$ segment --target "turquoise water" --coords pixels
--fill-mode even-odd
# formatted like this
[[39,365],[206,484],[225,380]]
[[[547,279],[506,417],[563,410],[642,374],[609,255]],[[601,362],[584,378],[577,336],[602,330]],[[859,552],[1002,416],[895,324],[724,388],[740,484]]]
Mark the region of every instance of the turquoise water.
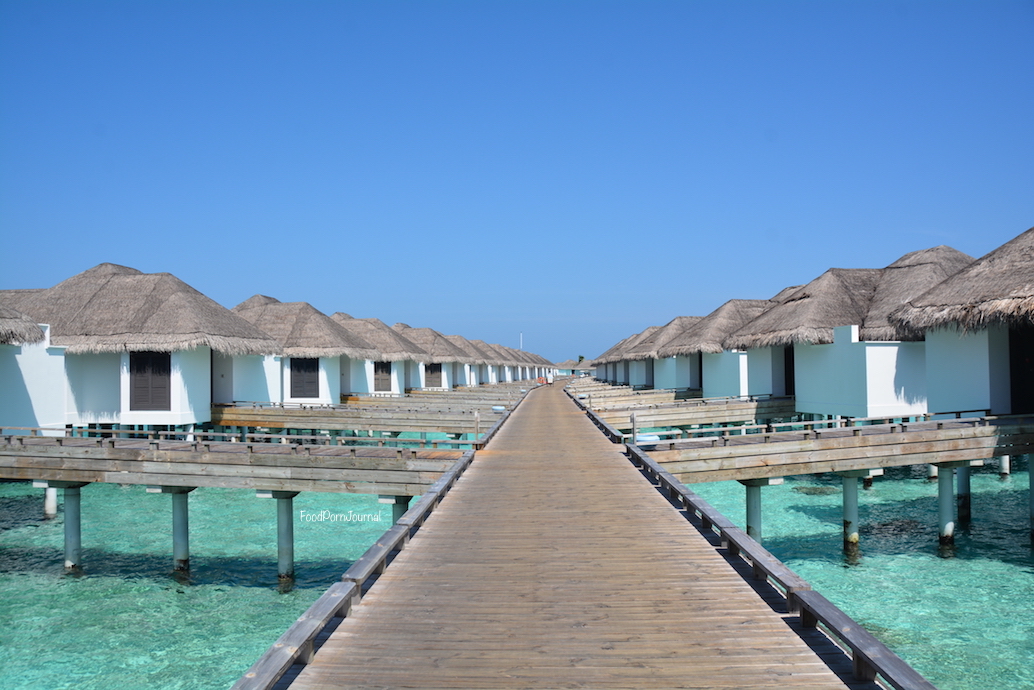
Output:
[[[0,485],[0,663],[4,688],[228,688],[323,591],[391,525],[391,506],[378,504],[376,496],[304,493],[295,498],[296,587],[286,595],[278,592],[276,553],[276,502],[243,490],[199,489],[190,495],[192,573],[188,582],[171,573],[171,497],[146,493],[143,488],[98,484],[82,488],[83,574],[70,576],[63,571],[63,519],[42,521],[42,490],[10,483]],[[300,510],[353,516],[351,521],[299,521]]]
[[[973,690],[1034,688],[1034,563],[1029,535],[1028,478],[1025,463],[1018,472],[1001,482],[995,468],[972,469],[972,526],[957,532],[953,556],[941,552],[938,545],[937,485],[924,479],[921,469],[901,468],[887,471],[887,476],[875,479],[871,490],[860,491],[861,557],[856,563],[846,561],[842,553],[840,479],[828,475],[787,478],[783,485],[763,488],[763,545],[943,690]],[[692,489],[742,528],[745,520],[745,489],[736,482],[689,485]]]
[[[232,684],[320,593],[389,526],[391,510],[371,496],[304,493],[295,498],[297,585],[289,594],[277,592],[275,502],[241,490],[200,489],[191,494],[192,579],[180,581],[171,574],[171,501],[169,495],[147,494],[142,488],[94,484],[83,489],[83,575],[64,574],[62,520],[42,521],[42,491],[23,484],[0,484],[0,676],[8,688],[225,688]],[[958,534],[954,557],[944,558],[937,545],[936,485],[905,469],[892,470],[861,493],[862,554],[857,564],[846,563],[841,552],[839,479],[828,477],[789,478],[784,485],[763,488],[765,546],[944,690],[1034,687],[1034,566],[1029,536],[1026,464],[1004,483],[993,469],[973,470],[973,524]],[[744,523],[744,488],[735,482],[691,486],[739,525]],[[300,511],[361,515],[365,521],[308,523],[297,519]]]

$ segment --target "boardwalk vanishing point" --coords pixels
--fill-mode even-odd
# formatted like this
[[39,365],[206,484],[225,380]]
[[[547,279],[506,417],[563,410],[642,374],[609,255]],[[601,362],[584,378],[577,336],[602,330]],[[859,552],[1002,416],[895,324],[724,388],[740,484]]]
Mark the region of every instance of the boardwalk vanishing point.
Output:
[[[874,681],[853,679],[851,660],[829,638],[786,610],[786,602],[766,581],[750,581],[750,567],[737,567],[711,532],[693,525],[622,453],[623,446],[610,443],[558,386],[534,389],[408,543],[359,600],[354,584],[334,606],[337,617],[315,640],[315,650],[290,650],[299,662],[275,686],[296,689],[337,688],[876,688]],[[286,653],[291,630],[234,687],[269,687],[263,671]],[[914,676],[911,687],[934,687],[905,666]]]

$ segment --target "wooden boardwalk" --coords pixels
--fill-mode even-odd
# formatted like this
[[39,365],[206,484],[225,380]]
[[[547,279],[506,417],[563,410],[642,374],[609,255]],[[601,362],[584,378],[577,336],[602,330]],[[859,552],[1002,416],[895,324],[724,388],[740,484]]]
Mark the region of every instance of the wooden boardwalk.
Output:
[[290,688],[569,688],[845,688],[845,684],[791,628],[791,618],[772,609],[691,524],[609,443],[557,386],[533,390],[419,531],[418,535],[374,584],[293,681]]

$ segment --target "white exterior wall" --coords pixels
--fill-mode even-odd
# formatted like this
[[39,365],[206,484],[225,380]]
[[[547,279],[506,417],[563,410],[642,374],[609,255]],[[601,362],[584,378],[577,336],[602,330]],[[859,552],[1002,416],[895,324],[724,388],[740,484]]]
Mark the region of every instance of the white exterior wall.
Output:
[[212,403],[253,402],[279,403],[283,401],[281,393],[281,357],[274,355],[251,355],[231,356],[216,352],[212,357]]
[[677,378],[676,357],[669,357],[667,358],[654,360],[654,387],[657,389],[674,389],[678,387],[676,383]]
[[[100,353],[98,354],[65,355],[65,370],[67,383],[66,404],[66,424],[83,425],[93,423],[119,423],[123,407],[121,391],[122,381],[122,356],[118,353]],[[128,378],[128,355],[126,355],[127,363],[126,375]],[[128,408],[128,396],[124,407]]]
[[865,348],[858,341],[858,326],[846,326],[834,329],[834,344],[795,344],[796,409],[800,412],[829,415],[840,415],[854,417],[868,417]]
[[748,368],[748,391],[750,395],[786,395],[784,350],[781,346],[747,350]]
[[885,416],[894,417],[925,414],[928,410],[926,377],[925,342],[865,342],[867,391],[867,417]]
[[373,386],[373,378],[374,364],[372,360],[358,360],[341,355],[339,363],[340,374],[339,385],[341,394],[365,394],[371,391]]
[[18,346],[10,345],[0,345],[0,419],[0,428],[15,426],[46,427],[63,430],[66,420],[66,384],[64,348],[49,346],[49,326],[40,324],[45,333],[45,340],[39,343]]
[[211,385],[212,403],[217,404],[228,404],[234,402],[234,356],[213,351],[211,362],[211,372],[212,380]]
[[[135,411],[130,409],[130,356],[128,352],[118,354],[120,366],[120,403],[121,413],[116,422],[123,424],[158,425],[183,425],[211,421],[211,350],[205,346],[192,350],[171,352],[170,411]],[[80,423],[91,421],[84,419],[80,410]]]
[[748,368],[747,355],[745,351],[727,351],[719,353],[702,353],[701,362],[703,385],[702,397],[739,397],[748,395],[747,378]]
[[648,386],[646,360],[637,360],[628,362],[629,380],[629,384],[633,386]]
[[928,410],[925,343],[901,342],[870,342],[858,341],[858,326],[845,326],[834,329],[834,343],[821,345],[795,344],[796,407],[799,412],[856,417],[895,417],[922,414]]
[[989,329],[963,334],[955,329],[937,329],[926,332],[926,364],[929,411],[934,413],[991,409],[993,414],[1008,414],[1011,410],[1011,392],[1009,380],[1009,338],[1007,328],[994,327]]

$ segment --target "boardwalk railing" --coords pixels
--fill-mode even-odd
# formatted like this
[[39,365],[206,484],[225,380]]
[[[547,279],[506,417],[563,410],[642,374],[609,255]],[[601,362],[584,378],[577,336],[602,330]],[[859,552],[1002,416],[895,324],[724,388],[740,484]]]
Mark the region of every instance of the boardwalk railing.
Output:
[[347,617],[363,595],[365,586],[378,574],[383,573],[395,555],[402,551],[429,515],[474,459],[475,451],[468,451],[388,530],[343,574],[341,582],[335,583],[311,606],[280,637],[233,686],[231,690],[269,690],[295,665],[311,663],[316,648],[317,638],[334,623],[335,619]]
[[819,593],[812,590],[809,584],[661,466],[635,445],[627,445],[629,459],[664,493],[674,502],[682,505],[688,514],[697,516],[704,528],[719,535],[722,547],[727,549],[731,557],[739,556],[750,564],[755,578],[767,580],[785,594],[788,613],[800,615],[802,626],[814,628],[821,624],[821,630],[852,656],[855,678],[864,681],[876,681],[898,690],[936,690],[932,684],[888,648]]

